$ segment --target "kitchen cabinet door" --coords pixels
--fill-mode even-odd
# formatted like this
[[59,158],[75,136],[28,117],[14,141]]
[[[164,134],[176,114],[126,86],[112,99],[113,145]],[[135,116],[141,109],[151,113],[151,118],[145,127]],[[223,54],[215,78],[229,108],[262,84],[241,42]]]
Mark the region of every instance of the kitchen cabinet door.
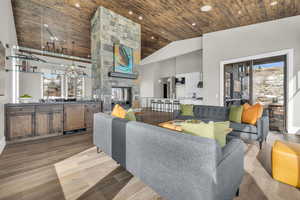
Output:
[[93,104],[86,104],[85,107],[85,122],[86,128],[93,128],[93,126],[94,114],[97,113],[101,112],[101,105],[100,103],[97,103]]
[[18,107],[10,107],[6,108],[6,137],[9,141],[21,139],[30,137],[34,136],[34,107],[32,106],[22,106]]
[[68,104],[64,105],[64,131],[69,131],[81,129],[86,128],[85,125],[85,114],[84,116],[85,109],[85,105],[83,104]]

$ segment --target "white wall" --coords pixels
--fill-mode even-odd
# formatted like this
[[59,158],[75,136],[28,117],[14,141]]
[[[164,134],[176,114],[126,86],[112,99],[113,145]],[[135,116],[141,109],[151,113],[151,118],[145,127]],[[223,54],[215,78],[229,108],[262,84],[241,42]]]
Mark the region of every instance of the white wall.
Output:
[[[220,65],[221,61],[266,53],[278,51],[286,49],[294,49],[294,80],[295,86],[293,90],[294,100],[294,110],[300,110],[300,30],[300,16],[297,16],[268,22],[217,32],[206,34],[203,37],[203,62],[204,84],[203,94],[204,96],[204,103],[208,105],[220,105],[220,95],[219,97],[220,89]],[[300,127],[300,118],[297,112],[294,112],[293,123],[295,127]]]
[[150,64],[142,65],[140,70],[141,80],[141,97],[162,97],[162,93],[161,88],[158,82],[159,79],[172,76],[180,74],[184,74],[194,72],[202,72],[202,50],[183,55],[170,59],[159,62],[155,62]]
[[[12,46],[17,44],[17,40],[15,27],[12,9],[11,0],[1,0],[0,3],[0,39],[3,44],[9,44],[11,48]],[[2,97],[0,97],[0,154],[1,152],[1,141],[3,140],[4,136],[4,104],[8,102],[9,102],[10,88],[10,78],[11,78],[9,73],[1,72],[0,73],[4,73],[4,75],[6,79],[6,96]],[[6,66],[8,68],[10,67],[10,63],[8,62],[7,61]],[[6,51],[6,55],[9,55],[10,52],[9,49]]]
[[194,38],[191,38],[183,40],[175,41],[160,49],[149,56],[143,59],[141,63],[144,65],[152,63],[158,62],[180,56],[181,55],[188,54],[202,49],[202,37],[198,37]]
[[42,97],[41,82],[42,74],[36,73],[20,73],[19,79],[20,87],[19,85],[20,94],[19,96],[26,94],[31,95],[33,99],[36,103]]

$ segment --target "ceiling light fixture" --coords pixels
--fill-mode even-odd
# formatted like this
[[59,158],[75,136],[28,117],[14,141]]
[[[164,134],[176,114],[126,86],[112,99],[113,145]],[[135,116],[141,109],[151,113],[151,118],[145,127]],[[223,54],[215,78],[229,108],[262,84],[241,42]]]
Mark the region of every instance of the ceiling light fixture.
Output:
[[242,13],[241,9],[239,12],[238,10],[238,14],[241,15]]
[[139,20],[143,20],[143,16],[139,16],[138,18]]
[[150,38],[153,40],[156,38],[153,36]]
[[80,4],[78,3],[77,3],[74,5],[78,8],[80,8]]
[[192,23],[192,26],[196,26],[196,23]]
[[212,6],[208,5],[204,5],[206,6],[202,6],[201,9],[202,12],[207,12],[212,10]]
[[278,1],[274,1],[269,4],[272,6],[274,6],[278,4]]
[[129,11],[129,14],[132,15],[134,13],[131,11]]

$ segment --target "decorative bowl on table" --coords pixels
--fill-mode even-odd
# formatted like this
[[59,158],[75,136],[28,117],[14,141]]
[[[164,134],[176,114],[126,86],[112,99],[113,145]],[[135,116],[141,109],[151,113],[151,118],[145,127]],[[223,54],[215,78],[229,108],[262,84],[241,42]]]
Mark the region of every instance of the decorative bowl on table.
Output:
[[23,95],[19,97],[19,101],[22,103],[31,103],[33,99],[32,100],[32,96],[26,94],[24,95]]

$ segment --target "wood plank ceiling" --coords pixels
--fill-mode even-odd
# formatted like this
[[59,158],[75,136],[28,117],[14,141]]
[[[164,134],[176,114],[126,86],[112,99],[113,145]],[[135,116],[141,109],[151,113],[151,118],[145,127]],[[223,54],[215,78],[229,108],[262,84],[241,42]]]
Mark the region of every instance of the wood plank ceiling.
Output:
[[[103,6],[142,25],[142,57],[145,57],[173,41],[196,37],[200,36],[206,33],[277,19],[296,15],[300,14],[300,0],[12,0],[19,45],[36,49],[42,49],[45,45],[46,41],[50,41],[51,36],[42,24],[47,24],[51,33],[55,35],[58,39],[56,43],[59,48],[63,47],[67,48],[65,54],[78,56],[87,58],[90,54],[90,19],[98,6]],[[199,9],[205,5],[212,5],[212,10],[208,12],[203,12]],[[77,3],[81,7],[76,7]],[[134,14],[129,14],[130,10]],[[143,19],[139,20],[140,15]],[[71,45],[74,40],[75,44]]]

